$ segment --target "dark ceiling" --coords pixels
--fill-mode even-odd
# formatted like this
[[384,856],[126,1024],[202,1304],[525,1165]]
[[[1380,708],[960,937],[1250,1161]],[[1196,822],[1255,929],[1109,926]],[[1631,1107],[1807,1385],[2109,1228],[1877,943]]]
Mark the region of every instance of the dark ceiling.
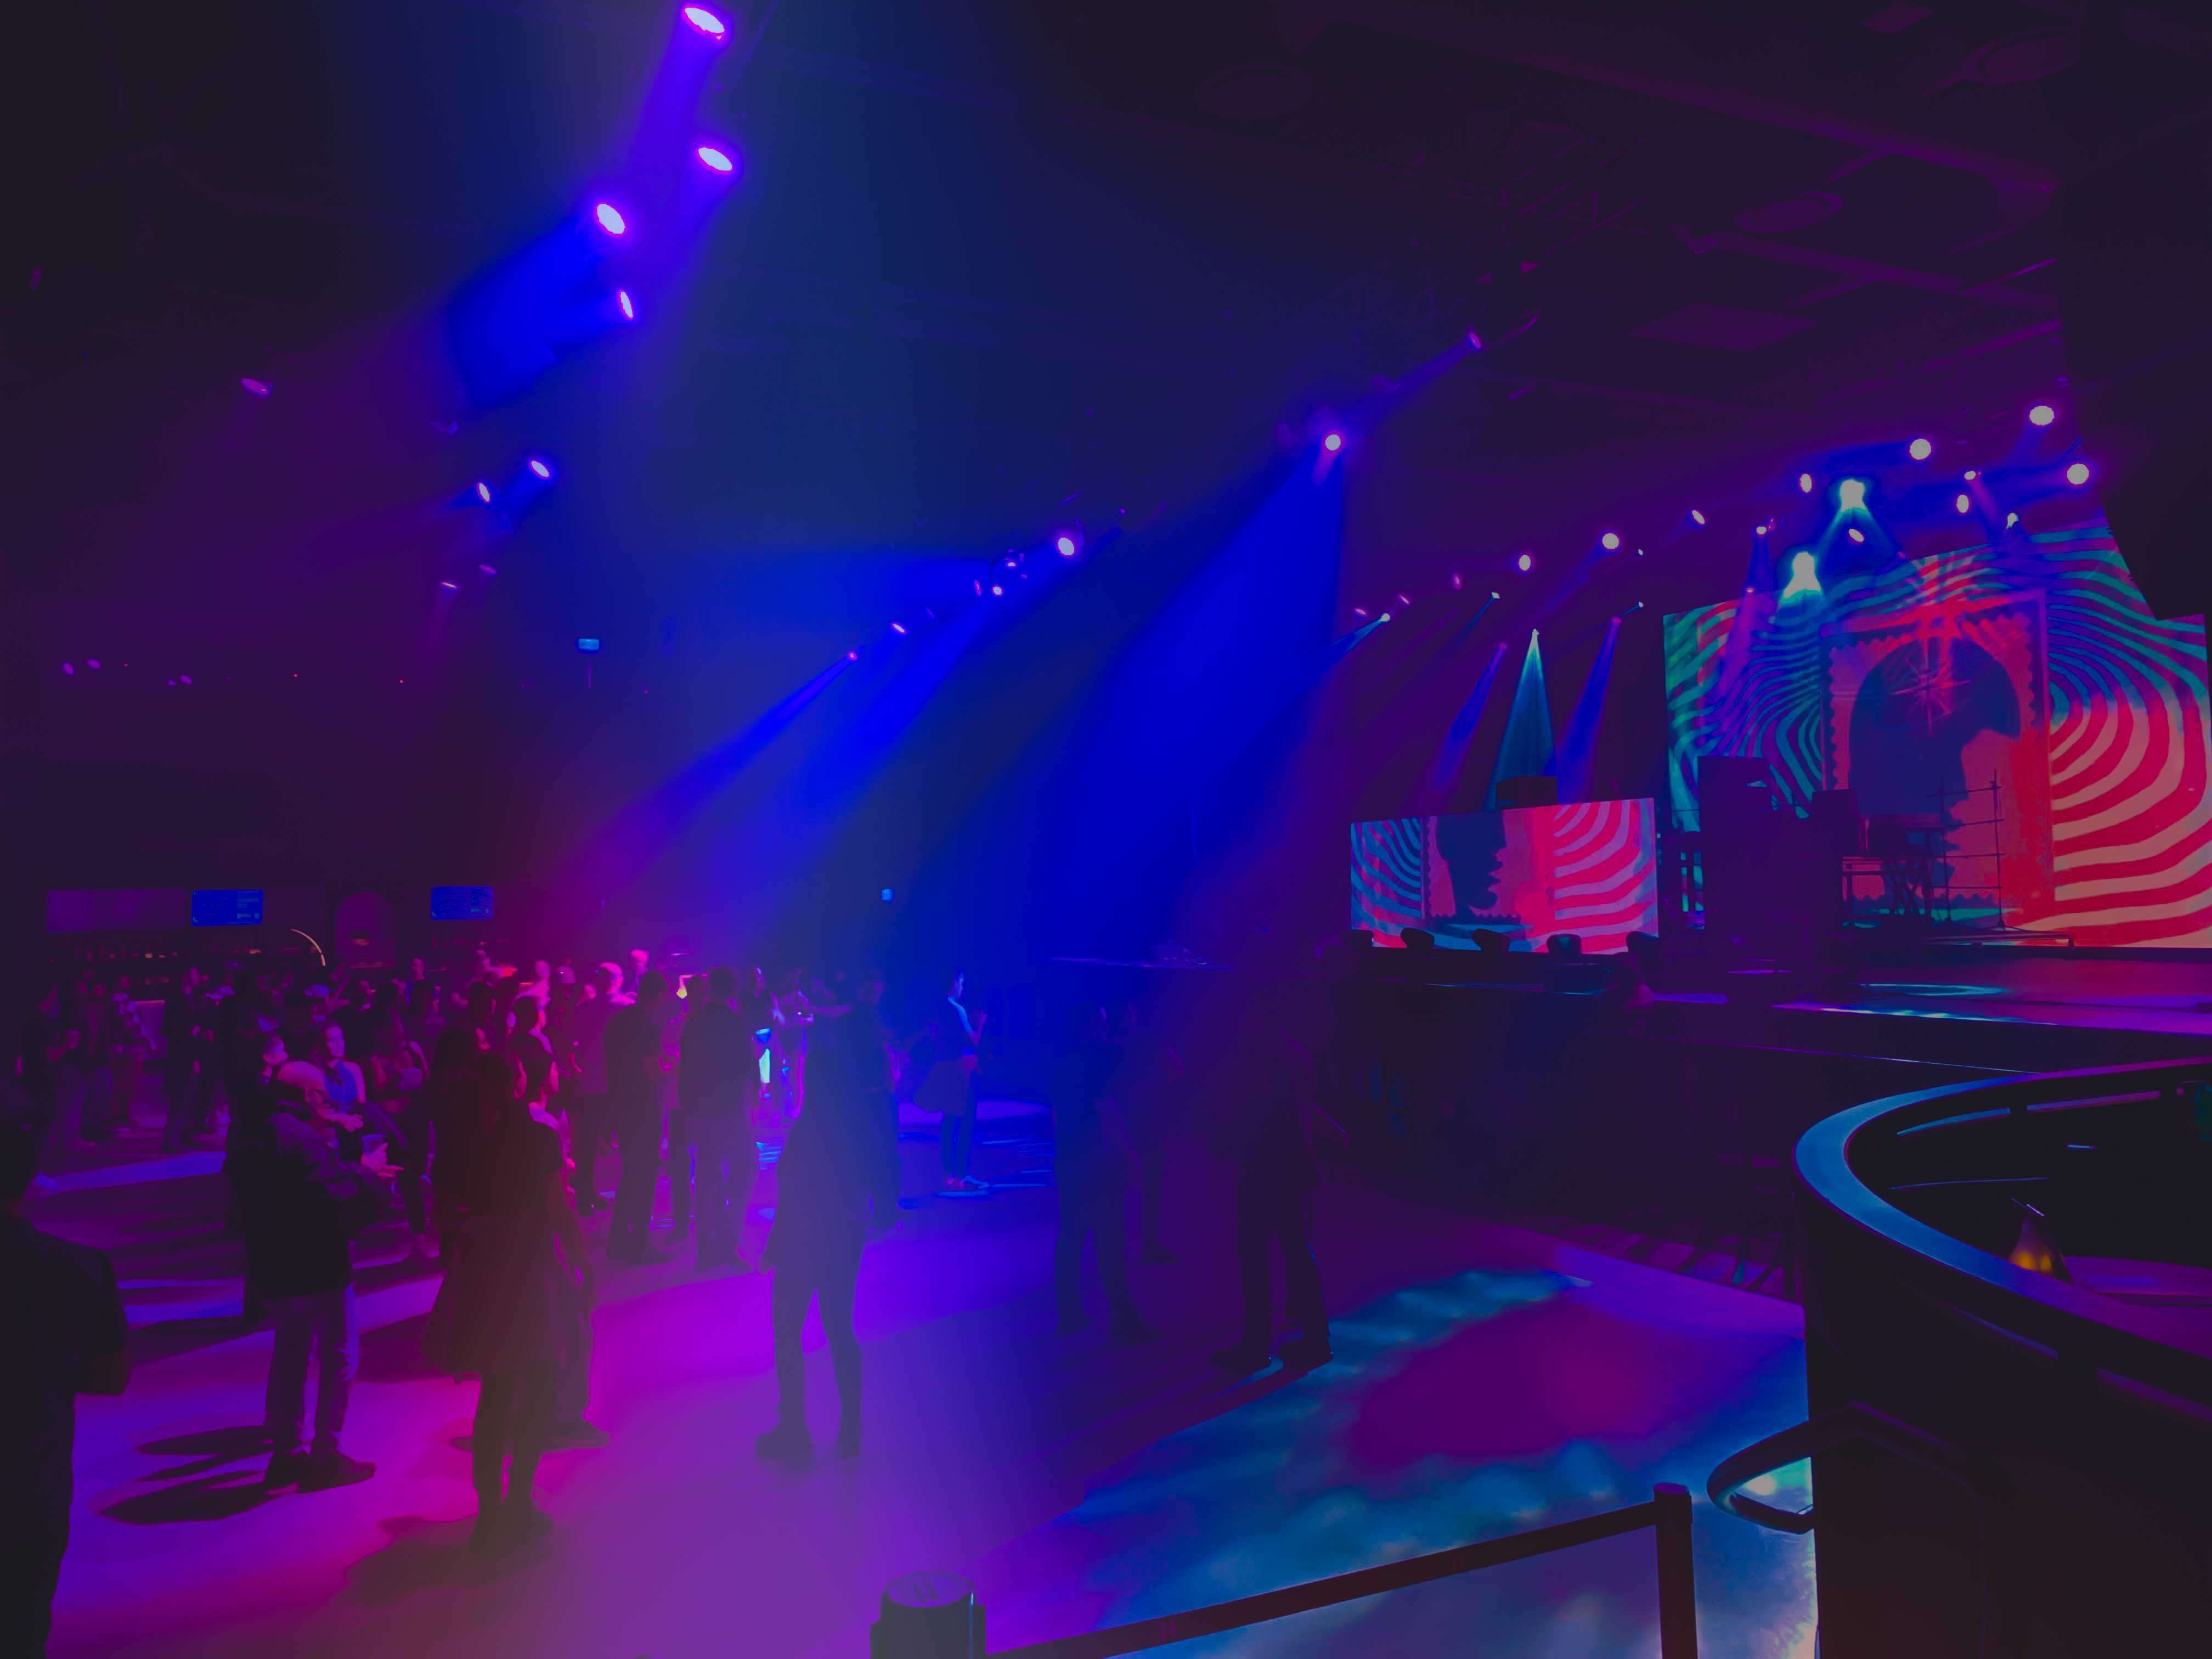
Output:
[[[726,65],[708,107],[747,162],[673,309],[453,432],[389,367],[462,281],[555,225],[618,161],[674,9],[615,0],[58,0],[27,13],[0,70],[7,204],[0,240],[0,463],[8,468],[9,742],[22,742],[56,617],[127,599],[270,612],[241,725],[202,741],[252,745],[296,674],[404,683],[432,574],[414,550],[421,514],[534,447],[568,467],[483,607],[482,698],[397,729],[441,731],[447,779],[582,631],[671,643],[685,608],[733,569],[836,551],[849,579],[772,610],[718,599],[731,623],[771,614],[817,653],[838,629],[882,626],[888,596],[1077,518],[1096,538],[1246,480],[1323,412],[1355,428],[1353,582],[1387,590],[1600,512],[1679,516],[1686,489],[1762,489],[1810,452],[1923,429],[1961,442],[2063,380],[2051,195],[2094,163],[2158,167],[2161,137],[2212,107],[2212,32],[2194,4],[1631,3],[1629,0],[783,0],[750,64]],[[787,688],[798,659],[767,640],[699,706],[702,732]],[[276,424],[284,404],[357,407],[378,435],[323,450]],[[1676,578],[1698,599],[1741,546]],[[355,699],[352,730],[395,726],[386,704]],[[317,659],[322,626],[377,641]],[[1486,349],[1421,376],[1473,327]],[[343,699],[328,689],[300,731],[327,731]],[[262,410],[241,407],[241,375],[277,386]]]

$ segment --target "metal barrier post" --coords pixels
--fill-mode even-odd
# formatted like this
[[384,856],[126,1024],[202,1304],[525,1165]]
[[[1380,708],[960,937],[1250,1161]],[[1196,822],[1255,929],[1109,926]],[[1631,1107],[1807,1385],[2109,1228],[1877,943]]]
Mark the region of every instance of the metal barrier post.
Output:
[[984,1609],[973,1583],[961,1577],[945,1573],[922,1572],[907,1575],[893,1581],[882,1593],[878,1620],[870,1629],[869,1659],[985,1659]]
[[1654,1486],[1659,1606],[1661,1659],[1698,1659],[1698,1638],[1692,1536],[1692,1503],[1686,1486],[1663,1483]]

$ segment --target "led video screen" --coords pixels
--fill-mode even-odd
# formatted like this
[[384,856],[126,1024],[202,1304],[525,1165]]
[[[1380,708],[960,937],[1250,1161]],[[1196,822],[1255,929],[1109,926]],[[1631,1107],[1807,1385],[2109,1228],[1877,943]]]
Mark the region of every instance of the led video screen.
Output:
[[1395,946],[1401,928],[1420,927],[1435,934],[1440,948],[1474,949],[1476,931],[1504,934],[1512,949],[1539,949],[1552,935],[1572,933],[1589,953],[1621,951],[1629,933],[1656,933],[1656,805],[1648,798],[1358,823],[1352,825],[1352,927],[1375,931],[1381,944]]
[[2083,945],[2212,946],[2212,805],[2206,800],[2207,753],[2212,744],[2203,619],[2154,620],[2139,595],[2104,524],[2090,524],[1873,568],[1667,617],[1670,801],[1682,825],[1694,826],[1698,756],[1765,756],[1786,801],[1801,805],[1814,790],[1853,788],[1861,816],[1912,824],[1930,854],[1939,923],[2069,933]]
[[430,914],[433,921],[470,921],[490,919],[494,915],[493,888],[487,886],[437,886],[431,889]]

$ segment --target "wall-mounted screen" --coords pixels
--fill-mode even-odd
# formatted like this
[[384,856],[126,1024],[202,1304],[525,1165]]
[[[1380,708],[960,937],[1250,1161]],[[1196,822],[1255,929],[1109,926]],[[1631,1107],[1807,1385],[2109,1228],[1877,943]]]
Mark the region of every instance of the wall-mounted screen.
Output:
[[489,886],[441,886],[431,889],[431,919],[434,921],[476,921],[490,919],[494,914],[493,899],[494,889]]
[[264,916],[264,890],[194,890],[190,896],[190,921],[193,927],[234,927],[262,925]]

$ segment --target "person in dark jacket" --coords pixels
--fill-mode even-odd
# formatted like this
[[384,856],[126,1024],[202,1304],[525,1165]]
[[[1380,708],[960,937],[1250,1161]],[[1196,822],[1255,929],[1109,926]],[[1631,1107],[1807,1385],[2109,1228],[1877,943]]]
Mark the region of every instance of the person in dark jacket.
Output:
[[1139,1316],[1129,1289],[1126,1218],[1127,1189],[1141,1165],[1114,1094],[1116,1054],[1109,1042],[1104,1008],[1091,1004],[1075,1010],[1073,1037],[1055,1063],[1051,1094],[1056,1177],[1060,1213],[1053,1259],[1059,1335],[1071,1334],[1085,1325],[1079,1278],[1081,1251],[1085,1237],[1092,1237],[1099,1275],[1108,1304],[1110,1339],[1123,1345],[1148,1341],[1158,1334]]
[[31,1225],[22,1204],[34,1170],[40,1141],[29,1125],[0,1125],[0,1654],[34,1656],[46,1652],[53,1598],[69,1536],[76,1394],[122,1394],[132,1370],[125,1312],[112,1264],[105,1252],[50,1237]]
[[817,1305],[841,1398],[837,1455],[850,1458],[860,1451],[861,1358],[852,1316],[866,1232],[887,1228],[894,1218],[899,1185],[890,1043],[878,1012],[883,988],[880,975],[863,974],[855,984],[855,1006],[813,1033],[805,1107],[790,1130],[776,1170],[777,1210],[765,1255],[773,1266],[772,1316],[779,1402],[778,1422],[755,1443],[763,1457],[805,1462],[814,1450],[805,1413],[802,1328],[810,1302]]
[[1234,1165],[1234,1238],[1243,1305],[1243,1329],[1238,1341],[1211,1355],[1213,1366],[1228,1376],[1244,1376],[1266,1365],[1273,1346],[1267,1251],[1273,1243],[1282,1255],[1285,1305],[1301,1334],[1280,1351],[1286,1368],[1307,1370],[1332,1358],[1325,1305],[1312,1241],[1312,1195],[1321,1182],[1312,1138],[1316,1125],[1334,1143],[1345,1142],[1344,1131],[1319,1108],[1315,1065],[1309,1053],[1270,1021],[1256,1020],[1243,1033],[1249,1084],[1233,1103],[1214,1137],[1212,1150]]
[[[663,1128],[661,1097],[665,1081],[662,1046],[665,1028],[672,1017],[667,977],[656,970],[644,975],[636,1000],[617,1006],[603,1023],[605,1117],[612,1128],[621,1158],[621,1172],[605,1249],[609,1261],[645,1266],[670,1259],[651,1243],[649,1232]],[[670,1130],[672,1166],[681,1158],[681,1129]],[[672,1189],[688,1180],[683,1170],[672,1167]],[[619,984],[619,969],[603,963],[612,983]]]
[[678,1099],[684,1115],[685,1128],[698,1157],[697,1266],[753,1269],[738,1253],[739,1231],[758,1171],[757,1151],[752,1138],[752,1113],[759,1099],[758,1044],[747,1021],[734,1005],[738,979],[726,964],[710,970],[704,999],[698,999],[685,1019],[678,1075]]
[[[258,1211],[264,1301],[275,1325],[264,1414],[272,1450],[263,1483],[270,1490],[296,1484],[303,1492],[356,1483],[374,1474],[374,1464],[343,1455],[339,1443],[358,1360],[359,1336],[349,1243],[385,1210],[392,1168],[380,1145],[357,1160],[345,1157],[339,1142],[340,1116],[307,1066],[306,1079],[271,1084],[271,1110],[260,1133],[240,1150],[248,1164],[247,1202]],[[301,1445],[306,1379],[311,1353],[316,1363],[318,1382],[312,1443]]]

